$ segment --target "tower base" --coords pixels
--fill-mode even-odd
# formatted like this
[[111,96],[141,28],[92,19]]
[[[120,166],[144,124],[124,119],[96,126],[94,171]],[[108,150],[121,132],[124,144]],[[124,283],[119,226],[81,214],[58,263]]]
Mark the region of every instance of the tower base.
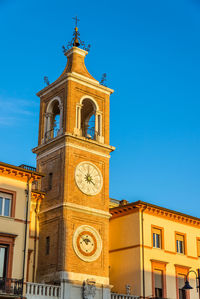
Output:
[[78,274],[74,275],[80,280],[74,280],[73,274],[69,275],[69,272],[62,271],[58,272],[53,272],[43,276],[38,277],[38,282],[49,283],[53,284],[55,283],[61,285],[61,290],[60,299],[111,299],[110,285],[105,283],[109,282],[110,279],[101,277],[84,274]]
[[87,280],[86,282],[83,282],[83,285],[72,282],[67,281],[63,281],[61,284],[61,299],[109,299],[111,298],[109,286],[99,286],[97,285],[92,281]]

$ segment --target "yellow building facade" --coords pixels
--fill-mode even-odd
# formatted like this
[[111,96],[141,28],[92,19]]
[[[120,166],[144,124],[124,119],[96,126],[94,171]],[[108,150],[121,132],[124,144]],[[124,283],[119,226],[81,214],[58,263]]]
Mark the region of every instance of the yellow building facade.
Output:
[[[34,171],[0,162],[0,294],[6,292],[12,295],[19,295],[22,290],[23,282],[28,281],[34,281],[37,262],[37,250],[39,233],[38,228],[35,223],[36,205],[39,208],[40,203],[44,196],[44,194],[33,189],[33,182],[35,183],[43,176],[35,171]],[[35,239],[36,233],[38,230],[38,235]],[[16,294],[13,293],[15,288]]]
[[158,298],[169,298],[174,299],[191,298],[198,299],[199,295],[196,290],[196,276],[192,271],[189,275],[189,280],[193,289],[185,292],[181,290],[184,285],[187,273],[192,270],[196,272],[200,265],[200,219],[173,211],[147,203],[138,201],[110,209],[112,216],[110,223],[110,282],[113,286],[113,291],[119,293],[125,293],[126,285],[130,285],[133,294],[147,298],[155,297]]

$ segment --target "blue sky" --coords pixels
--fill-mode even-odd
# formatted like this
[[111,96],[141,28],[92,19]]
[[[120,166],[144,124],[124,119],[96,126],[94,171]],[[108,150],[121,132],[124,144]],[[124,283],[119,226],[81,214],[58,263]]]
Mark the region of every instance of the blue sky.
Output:
[[35,93],[44,87],[43,78],[47,74],[51,83],[60,75],[66,63],[66,59],[62,52],[62,45],[71,40],[74,24],[72,17],[77,15],[80,19],[79,28],[83,40],[91,44],[91,49],[86,59],[87,70],[99,81],[103,73],[107,72],[107,84],[116,91],[111,97],[111,145],[116,146],[110,162],[110,196],[119,199],[126,199],[130,201],[142,200],[163,206],[200,217],[200,211],[197,207],[200,199],[200,40],[200,0],[164,0],[97,1],[29,0],[0,0],[0,23],[1,33],[0,62],[0,134],[1,138],[0,157],[1,161],[17,165],[23,163],[35,165],[35,157],[30,150],[37,145],[39,101]]

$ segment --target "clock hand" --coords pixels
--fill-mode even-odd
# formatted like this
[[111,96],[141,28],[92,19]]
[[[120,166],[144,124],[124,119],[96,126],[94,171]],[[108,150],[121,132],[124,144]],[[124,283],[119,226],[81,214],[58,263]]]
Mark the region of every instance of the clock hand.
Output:
[[90,239],[86,238],[85,238],[84,241],[86,244],[87,245],[89,245],[87,244],[91,242]]
[[85,174],[80,168],[79,170],[84,176]]
[[81,236],[82,241],[84,241],[85,243],[85,241],[84,237]]
[[81,238],[83,241],[83,243],[84,241],[87,246],[89,242],[90,244],[91,240],[87,238],[85,238],[81,236]]

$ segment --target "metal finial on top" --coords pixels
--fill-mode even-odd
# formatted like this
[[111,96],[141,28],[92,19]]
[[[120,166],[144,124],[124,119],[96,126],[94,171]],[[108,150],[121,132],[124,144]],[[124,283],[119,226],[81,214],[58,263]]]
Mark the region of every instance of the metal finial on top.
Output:
[[78,19],[77,15],[76,17],[71,18],[75,20],[75,27],[77,27],[78,23],[78,21],[80,21],[80,19]]
[[69,43],[68,41],[67,47],[63,46],[62,47],[64,53],[72,47],[79,47],[79,46],[83,49],[87,51],[89,51],[91,46],[89,44],[87,47],[83,41],[81,41],[80,37],[80,33],[79,33],[77,25],[80,20],[80,19],[77,18],[77,16],[73,18],[75,21],[75,26],[73,34],[73,37],[71,41]]

